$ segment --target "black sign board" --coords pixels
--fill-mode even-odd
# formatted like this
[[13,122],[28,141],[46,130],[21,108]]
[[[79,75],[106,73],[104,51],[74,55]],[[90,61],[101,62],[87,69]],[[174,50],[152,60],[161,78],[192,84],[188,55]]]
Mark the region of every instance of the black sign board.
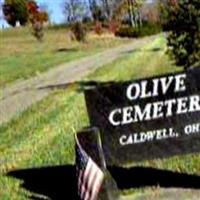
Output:
[[171,156],[200,152],[200,67],[187,71],[144,79],[124,82],[121,83],[101,84],[89,89],[85,90],[85,97],[91,125],[99,128],[101,135],[102,143],[106,161],[109,164],[116,165],[134,161],[139,161],[160,158],[165,158]]

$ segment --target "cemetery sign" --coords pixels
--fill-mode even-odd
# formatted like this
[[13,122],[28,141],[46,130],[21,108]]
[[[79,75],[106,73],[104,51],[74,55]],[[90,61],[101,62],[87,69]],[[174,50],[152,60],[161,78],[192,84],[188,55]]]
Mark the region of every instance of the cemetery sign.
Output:
[[110,164],[120,164],[135,161],[139,161],[159,158],[163,158],[175,155],[200,152],[200,68],[196,68],[191,70],[149,78],[117,83],[110,83],[100,84],[92,88],[85,90],[85,95],[88,112],[91,125],[99,128],[106,162]]

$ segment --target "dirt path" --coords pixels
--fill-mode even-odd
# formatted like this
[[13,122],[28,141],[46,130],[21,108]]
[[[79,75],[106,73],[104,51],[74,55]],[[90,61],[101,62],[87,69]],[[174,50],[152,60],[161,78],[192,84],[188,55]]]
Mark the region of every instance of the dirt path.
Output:
[[57,66],[49,71],[42,74],[36,77],[31,78],[27,80],[17,81],[12,84],[1,91],[0,96],[0,125],[7,122],[17,115],[25,110],[34,103],[42,99],[50,93],[50,90],[46,89],[42,90],[38,88],[44,88],[49,85],[56,85],[82,80],[80,79],[84,77],[93,71],[102,66],[111,62],[129,52],[142,47],[147,43],[155,39],[156,36],[149,37],[133,41],[128,44],[119,46],[115,48],[109,49],[95,55],[89,56],[81,59]]

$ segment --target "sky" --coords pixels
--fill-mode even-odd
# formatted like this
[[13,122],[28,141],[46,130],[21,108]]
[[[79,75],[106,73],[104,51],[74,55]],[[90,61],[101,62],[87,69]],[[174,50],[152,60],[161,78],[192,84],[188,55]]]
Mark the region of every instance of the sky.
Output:
[[60,23],[64,21],[63,6],[63,4],[64,0],[37,0],[35,1],[39,4],[37,5],[45,4],[47,6],[50,16],[51,22],[56,23]]
[[[48,11],[50,14],[50,19],[52,23],[60,23],[64,21],[63,6],[63,4],[64,0],[37,0],[35,1],[39,4],[37,5],[43,5],[43,3],[46,7],[47,5]],[[0,28],[2,28],[2,26],[6,27],[8,26],[5,20],[3,19],[2,18],[2,10],[0,10]],[[0,3],[3,3],[4,1],[5,0],[0,0]]]

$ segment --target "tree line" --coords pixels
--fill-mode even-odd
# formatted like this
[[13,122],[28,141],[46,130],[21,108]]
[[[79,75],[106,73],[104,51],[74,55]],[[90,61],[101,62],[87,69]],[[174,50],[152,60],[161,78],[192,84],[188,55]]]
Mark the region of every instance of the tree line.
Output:
[[[144,4],[148,5],[145,0],[63,0],[63,12],[65,16],[66,23],[74,23],[78,21],[86,22],[91,21],[107,22],[115,20],[116,21],[125,21],[134,27],[140,25],[142,22],[142,15],[146,12],[141,9]],[[46,20],[48,15],[47,11],[43,10],[38,6],[34,0],[6,0],[3,6],[3,10],[6,21],[12,26],[15,26],[18,21],[22,26],[26,24],[29,20],[29,10],[28,8],[30,4],[35,5],[40,11]],[[157,13],[155,6],[151,13]],[[154,1],[154,5],[157,5],[157,1]]]

